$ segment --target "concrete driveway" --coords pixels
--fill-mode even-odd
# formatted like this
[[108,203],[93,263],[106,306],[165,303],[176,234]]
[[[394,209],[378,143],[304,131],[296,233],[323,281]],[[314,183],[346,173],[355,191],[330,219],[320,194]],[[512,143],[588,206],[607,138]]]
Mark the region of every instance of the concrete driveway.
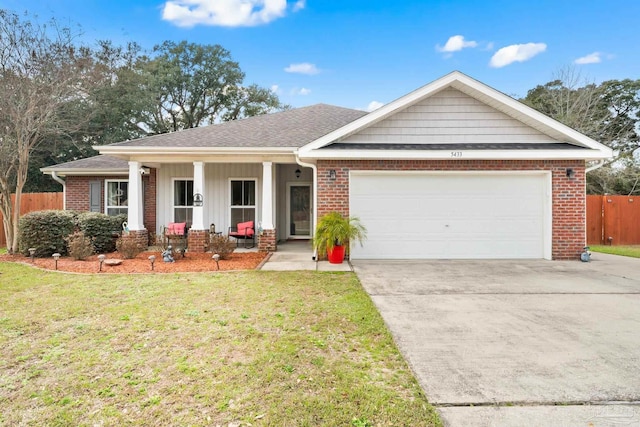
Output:
[[591,263],[551,261],[353,261],[355,271],[381,313],[431,403],[437,407],[447,426],[520,426],[524,425],[575,426],[640,425],[640,259],[595,254]]

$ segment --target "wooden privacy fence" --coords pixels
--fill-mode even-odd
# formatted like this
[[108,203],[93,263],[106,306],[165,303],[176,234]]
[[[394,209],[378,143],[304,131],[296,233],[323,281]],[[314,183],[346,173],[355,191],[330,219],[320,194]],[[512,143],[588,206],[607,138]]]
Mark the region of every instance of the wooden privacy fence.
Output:
[[[21,202],[20,216],[33,211],[53,209],[63,209],[63,195],[62,191],[57,193],[22,193]],[[6,246],[6,241],[4,229],[4,223],[0,221],[0,247]],[[12,195],[12,203],[15,204],[15,195]]]
[[640,197],[615,195],[587,195],[587,244],[592,245],[604,244],[609,245],[629,245],[640,244]]

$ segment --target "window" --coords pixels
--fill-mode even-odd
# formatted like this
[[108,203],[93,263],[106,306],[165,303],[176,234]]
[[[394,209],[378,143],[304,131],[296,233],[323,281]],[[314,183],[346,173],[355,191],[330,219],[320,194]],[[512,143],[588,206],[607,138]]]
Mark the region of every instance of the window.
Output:
[[256,208],[256,180],[231,180],[230,183],[231,204],[230,225],[233,226],[241,222],[250,221],[255,221],[256,216],[255,212]]
[[106,186],[105,195],[105,211],[107,215],[114,216],[120,214],[128,214],[128,181],[124,180],[108,180],[104,182]]
[[174,190],[173,205],[174,215],[173,222],[177,222],[179,223],[183,222],[187,223],[187,229],[191,226],[193,218],[193,180],[181,179],[176,179],[174,181],[173,192]]

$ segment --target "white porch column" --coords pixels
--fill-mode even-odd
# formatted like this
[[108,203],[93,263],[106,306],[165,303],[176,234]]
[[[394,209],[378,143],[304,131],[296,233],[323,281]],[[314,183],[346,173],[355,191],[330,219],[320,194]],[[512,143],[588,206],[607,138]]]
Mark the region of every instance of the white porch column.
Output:
[[134,231],[145,230],[143,219],[143,200],[142,177],[141,171],[142,163],[135,161],[129,161],[128,202],[128,226],[129,230]]
[[262,189],[262,194],[261,225],[263,230],[274,230],[273,211],[273,162],[263,162]]
[[202,198],[199,203],[195,196],[197,193],[204,198],[205,189],[204,162],[193,162],[194,168],[194,183],[193,185],[194,191],[194,197],[193,218],[191,230],[207,230],[208,227],[205,228],[204,221],[204,201]]

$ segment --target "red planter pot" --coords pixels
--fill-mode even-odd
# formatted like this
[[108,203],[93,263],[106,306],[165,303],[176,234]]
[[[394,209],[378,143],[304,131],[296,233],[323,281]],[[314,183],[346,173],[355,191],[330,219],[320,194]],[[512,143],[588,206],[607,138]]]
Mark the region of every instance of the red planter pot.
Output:
[[329,263],[335,264],[339,264],[343,263],[345,255],[345,246],[335,246],[332,248],[327,248],[327,255]]

